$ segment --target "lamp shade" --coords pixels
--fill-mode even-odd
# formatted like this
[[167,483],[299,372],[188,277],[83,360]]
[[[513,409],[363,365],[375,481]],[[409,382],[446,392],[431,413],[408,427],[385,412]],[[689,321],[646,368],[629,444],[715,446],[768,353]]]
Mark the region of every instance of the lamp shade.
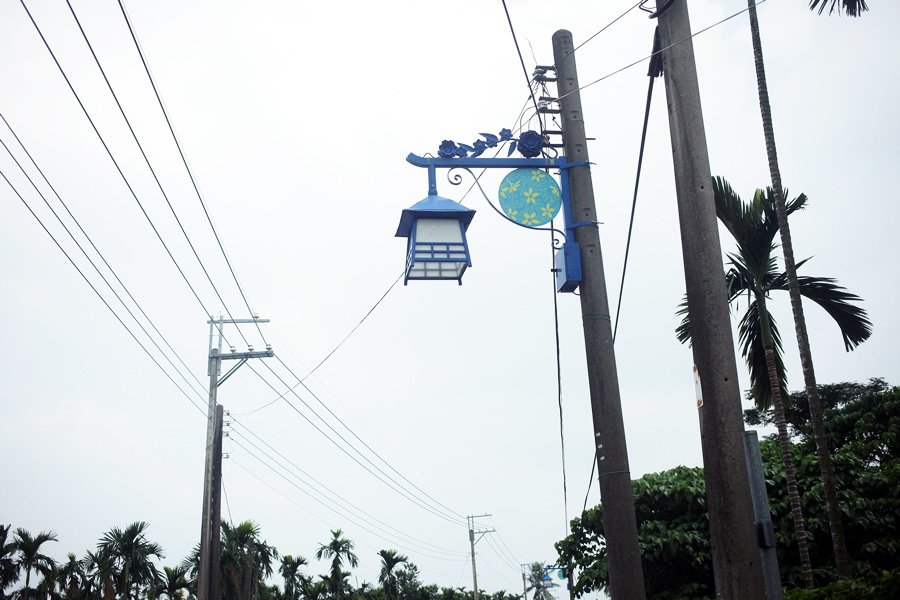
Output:
[[461,286],[461,279],[467,267],[472,266],[466,238],[466,231],[476,211],[446,198],[431,194],[408,209],[403,210],[395,237],[406,237],[408,241],[404,285],[410,280],[456,280]]

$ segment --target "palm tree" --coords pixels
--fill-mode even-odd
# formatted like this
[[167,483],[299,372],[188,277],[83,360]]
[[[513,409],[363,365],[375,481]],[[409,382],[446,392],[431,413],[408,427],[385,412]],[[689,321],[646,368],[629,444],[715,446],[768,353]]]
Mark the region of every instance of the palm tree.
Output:
[[300,582],[301,575],[300,570],[302,566],[307,565],[307,560],[300,556],[284,555],[282,558],[279,572],[284,579],[284,594],[285,600],[298,600],[301,591]]
[[529,565],[527,576],[527,583],[526,592],[533,592],[532,600],[553,600],[553,596],[544,580],[546,564],[539,562],[534,562]]
[[332,592],[335,600],[342,600],[343,575],[342,566],[345,560],[352,567],[358,567],[358,558],[353,551],[354,546],[353,542],[348,539],[342,537],[342,529],[331,530],[332,538],[327,544],[321,544],[315,556],[318,560],[332,558],[330,578]]
[[106,551],[99,550],[95,552],[88,551],[81,561],[85,576],[83,596],[91,600],[115,600],[115,587],[111,564]]
[[280,557],[277,549],[261,539],[259,526],[251,521],[245,521],[233,526],[226,522],[222,522],[221,570],[223,585],[222,587],[226,600],[254,600],[259,597],[261,588],[265,584],[265,580],[273,574],[273,561]]
[[175,567],[164,567],[162,580],[152,591],[151,596],[155,599],[165,596],[169,600],[185,600],[185,591],[188,599],[193,597],[191,589],[192,583],[188,572],[189,568],[184,565],[179,565]]
[[[799,283],[778,160],[756,8],[756,0],[748,0],[748,6],[761,116],[771,180],[774,193],[784,261],[805,387],[809,401],[810,414],[817,451],[817,457],[823,482],[825,501],[837,571],[840,577],[851,577],[851,569],[849,557],[846,547],[838,504],[837,489],[825,433],[823,412],[820,403],[806,324],[801,300],[802,292]],[[809,0],[809,8],[822,14],[826,6],[830,6],[829,14],[836,12],[855,17],[868,10],[865,0]]]
[[19,567],[25,569],[26,576],[25,585],[22,595],[23,600],[28,600],[30,591],[30,578],[32,570],[42,571],[48,569],[55,564],[52,558],[41,553],[40,549],[43,544],[50,541],[58,541],[55,533],[51,531],[43,532],[34,537],[26,530],[18,527],[15,532],[16,536],[13,545],[19,557],[18,562]]
[[392,570],[400,564],[405,564],[409,562],[406,556],[398,554],[396,550],[381,550],[377,553],[382,558],[381,569],[378,582],[382,584],[385,594],[388,600],[397,600],[397,579],[396,575]]
[[8,541],[9,532],[12,525],[0,526],[0,600],[6,600],[4,590],[13,585],[19,579],[19,565],[15,559],[16,547],[14,541]]
[[140,521],[132,523],[123,529],[114,527],[103,535],[98,544],[98,553],[101,571],[107,572],[111,575],[118,593],[125,600],[129,600],[143,589],[152,589],[162,582],[162,575],[153,563],[151,558],[164,558],[162,547],[158,544],[148,541],[145,534],[150,524]]
[[[726,274],[726,284],[729,301],[733,303],[747,295],[747,310],[739,324],[739,343],[750,373],[751,393],[761,409],[772,407],[785,469],[789,498],[804,580],[807,586],[812,586],[812,573],[790,442],[784,415],[783,397],[786,393],[786,379],[782,356],[781,338],[776,324],[767,307],[767,299],[771,291],[788,289],[787,274],[778,272],[773,254],[775,247],[774,238],[778,230],[774,193],[770,187],[766,192],[758,189],[750,203],[744,203],[723,178],[713,178],[713,187],[717,216],[737,242],[738,252],[727,256],[730,268]],[[861,300],[830,279],[815,277],[800,277],[799,281],[801,293],[825,309],[838,325],[847,350],[851,350],[871,336],[871,325],[864,311],[850,303]],[[685,316],[675,333],[680,341],[687,342],[691,337],[690,318],[685,300],[678,313]],[[787,204],[786,212],[790,214],[805,207],[808,198],[802,194]]]
[[83,563],[79,561],[74,553],[68,553],[66,563],[60,566],[58,576],[58,582],[62,596],[69,600],[80,600],[84,594],[86,580],[86,576]]

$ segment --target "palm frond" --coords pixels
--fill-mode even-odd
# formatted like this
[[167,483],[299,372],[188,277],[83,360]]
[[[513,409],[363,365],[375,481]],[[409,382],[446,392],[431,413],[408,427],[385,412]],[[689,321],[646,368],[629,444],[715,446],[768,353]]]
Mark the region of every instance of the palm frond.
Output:
[[[859,297],[847,291],[844,287],[838,285],[835,279],[809,276],[799,276],[798,281],[801,295],[815,302],[828,313],[839,327],[845,346],[845,350],[849,352],[868,339],[872,333],[872,324],[865,310],[851,303],[858,303],[864,301]],[[787,290],[788,286],[786,274],[782,274],[772,282],[769,289],[780,289]]]
[[821,15],[830,2],[829,15],[835,12],[839,14],[844,13],[852,17],[859,17],[864,12],[869,10],[865,0],[810,0],[809,5],[809,10],[814,11],[818,8],[818,14]]
[[[738,330],[741,353],[745,360],[750,375],[751,393],[759,409],[766,410],[770,407],[772,400],[772,392],[768,377],[768,371],[762,333],[758,302],[753,301],[739,323]],[[770,332],[772,336],[776,367],[783,397],[787,397],[787,380],[783,357],[783,348],[780,333],[773,316],[769,313]]]
[[676,312],[676,316],[683,316],[682,320],[675,330],[676,336],[679,342],[690,345],[692,340],[692,331],[687,296],[685,295]]

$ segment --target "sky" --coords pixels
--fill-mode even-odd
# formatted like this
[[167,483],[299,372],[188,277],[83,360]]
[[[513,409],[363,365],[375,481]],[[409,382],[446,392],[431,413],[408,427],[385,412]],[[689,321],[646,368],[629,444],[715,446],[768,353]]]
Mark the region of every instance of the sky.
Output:
[[[0,169],[145,349],[124,329],[7,184],[0,181],[0,259],[3,264],[0,453],[3,457],[0,522],[59,535],[46,549],[57,559],[93,548],[103,531],[141,519],[172,565],[186,557],[199,536],[204,448],[209,314],[248,318],[248,306],[269,324],[224,331],[237,350],[271,344],[277,358],[249,362],[219,388],[218,400],[229,412],[223,474],[227,520],[255,520],[270,545],[310,560],[309,573],[326,572],[313,555],[338,527],[354,542],[361,561],[353,582],[377,580],[377,549],[396,548],[418,566],[425,583],[472,587],[464,516],[484,514],[478,525],[492,529],[477,545],[479,587],[520,591],[520,563],[555,560],[553,543],[565,534],[566,520],[600,499],[595,481],[590,484],[592,432],[578,297],[557,295],[566,483],[564,498],[550,250],[547,235],[511,226],[495,215],[464,173],[459,187],[439,175],[438,192],[478,211],[468,233],[473,265],[459,286],[452,282],[395,284],[404,262],[405,240],[393,237],[401,211],[427,195],[426,173],[404,161],[407,153],[435,153],[442,139],[471,143],[482,133],[518,127],[529,92],[501,1],[363,3],[126,1],[124,5],[203,199],[248,303],[240,295],[164,120],[116,1],[71,3],[167,196],[171,210],[136,146],[65,3],[30,1],[27,5],[131,187],[131,195],[19,2],[0,5],[0,111],[140,307],[139,311],[86,244],[86,249],[161,349],[152,343],[81,254],[5,150],[0,150]],[[800,0],[769,0],[758,7],[782,178],[791,196],[807,193],[810,205],[790,221],[797,258],[813,257],[801,272],[834,278],[863,299],[875,332],[856,352],[845,353],[837,327],[815,305],[805,307],[818,382],[863,381],[876,376],[898,383],[896,292],[896,158],[898,81],[888,65],[900,52],[897,3],[873,2],[863,18],[817,16]],[[661,78],[655,86],[616,347],[631,476],[702,462],[690,351],[673,336],[684,282],[664,90]],[[610,301],[618,300],[647,85],[646,62],[604,77],[650,54],[654,23],[636,8],[576,51],[582,97]],[[724,176],[745,199],[769,182],[747,16],[742,13],[693,39],[712,173]],[[527,71],[552,63],[552,33],[567,28],[580,45],[633,5],[630,0],[507,1]],[[784,335],[790,389],[803,387],[788,300],[776,294],[771,307]],[[696,32],[747,7],[742,1],[690,0],[691,25]],[[72,223],[4,124],[0,136],[67,223]],[[489,171],[480,182],[495,199],[502,173]],[[329,355],[294,395],[277,398]],[[319,496],[302,482],[312,480],[341,498]]]

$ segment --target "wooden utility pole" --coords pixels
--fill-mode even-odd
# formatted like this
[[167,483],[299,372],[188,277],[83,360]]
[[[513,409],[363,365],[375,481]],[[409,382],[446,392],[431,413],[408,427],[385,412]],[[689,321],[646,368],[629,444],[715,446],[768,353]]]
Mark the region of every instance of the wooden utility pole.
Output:
[[[617,374],[610,316],[590,168],[586,165],[570,168],[569,183],[575,221],[590,223],[576,229],[575,237],[579,245],[582,265],[582,281],[579,285],[599,481],[602,505],[602,515],[608,555],[611,598],[644,600],[645,590]],[[553,50],[556,69],[562,134],[566,160],[570,162],[589,162],[571,32],[560,30],[553,35]]]
[[749,481],[744,455],[742,408],[716,213],[687,6],[687,0],[675,0],[658,18],[673,156],[687,295],[692,327],[692,350],[701,385],[703,402],[699,412],[715,583],[717,599],[763,600],[766,596],[760,558],[754,527]]

